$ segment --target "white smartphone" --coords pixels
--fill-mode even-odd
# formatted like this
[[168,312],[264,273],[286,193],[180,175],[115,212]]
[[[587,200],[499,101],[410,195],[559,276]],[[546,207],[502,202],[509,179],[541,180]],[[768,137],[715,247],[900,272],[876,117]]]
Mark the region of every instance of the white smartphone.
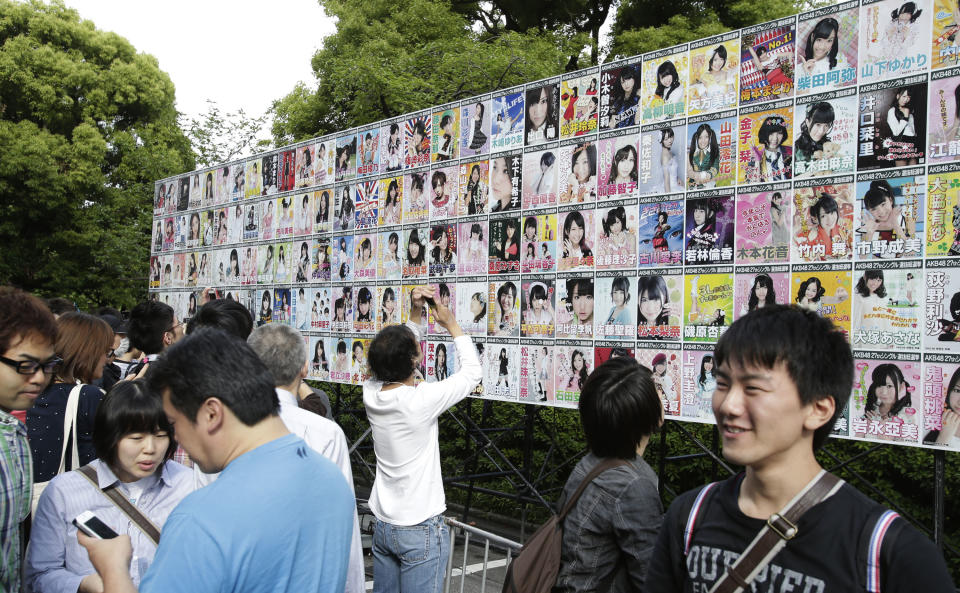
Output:
[[117,533],[104,523],[91,511],[84,511],[73,520],[73,524],[84,533],[89,536],[98,539],[111,539],[117,537]]

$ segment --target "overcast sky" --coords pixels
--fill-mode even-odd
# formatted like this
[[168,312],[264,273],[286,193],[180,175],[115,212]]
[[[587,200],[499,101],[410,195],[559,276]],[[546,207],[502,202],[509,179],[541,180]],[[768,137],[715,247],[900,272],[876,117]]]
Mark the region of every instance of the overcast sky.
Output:
[[288,93],[299,80],[311,86],[315,85],[310,63],[313,53],[321,47],[323,38],[336,30],[334,20],[326,16],[316,0],[281,0],[270,3],[247,0],[165,0],[161,2],[140,0],[64,0],[67,6],[77,9],[82,18],[92,20],[98,29],[117,33],[131,42],[138,52],[151,54],[157,58],[161,69],[169,75],[175,85],[177,109],[189,116],[197,116],[207,111],[206,99],[215,100],[223,110],[232,111],[243,108],[249,116],[261,115],[272,102]]

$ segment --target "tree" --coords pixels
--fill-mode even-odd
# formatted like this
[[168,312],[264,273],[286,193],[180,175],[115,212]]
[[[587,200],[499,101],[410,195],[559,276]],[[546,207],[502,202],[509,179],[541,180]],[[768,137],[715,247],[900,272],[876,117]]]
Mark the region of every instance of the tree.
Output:
[[262,137],[272,110],[256,117],[248,116],[243,109],[233,112],[223,112],[215,101],[207,99],[208,110],[201,118],[189,118],[180,123],[189,139],[197,159],[197,167],[205,168],[269,150],[272,144],[270,140]]
[[831,3],[823,0],[816,0],[812,3],[800,0],[678,0],[671,2],[663,2],[659,0],[624,0],[618,9],[608,48],[610,58],[637,55],[653,50],[663,48],[790,15],[817,6]]
[[503,29],[495,34],[472,28],[472,23],[442,0],[322,0],[326,11],[339,19],[337,31],[324,40],[324,47],[313,56],[312,64],[318,85],[315,91],[300,84],[274,105],[276,116],[273,128],[275,142],[280,145],[317,135],[336,131],[560,73],[571,56],[586,46],[583,34],[572,37],[553,31],[519,33]]
[[0,250],[0,284],[13,284],[44,296],[64,296],[85,307],[94,304],[131,305],[146,295],[154,180],[194,167],[189,142],[177,126],[173,84],[152,56],[137,53],[130,43],[114,33],[100,31],[58,0],[51,4],[0,0]]

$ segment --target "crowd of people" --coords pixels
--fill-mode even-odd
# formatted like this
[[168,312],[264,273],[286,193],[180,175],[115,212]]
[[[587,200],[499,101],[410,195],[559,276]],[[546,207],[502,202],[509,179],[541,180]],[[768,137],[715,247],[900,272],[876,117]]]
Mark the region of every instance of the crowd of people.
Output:
[[[125,316],[110,309],[85,314],[59,299],[43,301],[16,288],[0,288],[0,591],[45,593],[163,591],[303,592],[365,592],[363,554],[347,440],[332,418],[329,397],[305,384],[310,362],[303,335],[286,324],[268,324],[254,330],[251,312],[233,300],[209,298],[185,324],[167,304],[146,300]],[[717,385],[711,402],[727,460],[745,469],[735,477],[680,495],[663,514],[656,472],[642,459],[648,443],[665,418],[653,373],[628,356],[612,357],[583,380],[579,409],[588,451],[572,471],[558,503],[571,506],[563,522],[561,562],[554,592],[630,591],[785,590],[955,591],[942,556],[933,543],[908,523],[821,468],[815,456],[843,412],[853,375],[853,357],[842,332],[814,311],[772,304],[743,316],[719,339],[710,371]],[[431,286],[413,289],[408,323],[386,327],[371,341],[363,397],[378,463],[368,505],[373,515],[373,592],[441,592],[450,545],[439,443],[438,416],[471,394],[484,375],[475,346]],[[426,308],[453,339],[459,370],[440,380],[426,383],[419,374],[421,330]],[[90,537],[75,521],[88,511],[118,536]],[[757,560],[771,531],[771,552]],[[795,516],[795,501],[814,500]]]

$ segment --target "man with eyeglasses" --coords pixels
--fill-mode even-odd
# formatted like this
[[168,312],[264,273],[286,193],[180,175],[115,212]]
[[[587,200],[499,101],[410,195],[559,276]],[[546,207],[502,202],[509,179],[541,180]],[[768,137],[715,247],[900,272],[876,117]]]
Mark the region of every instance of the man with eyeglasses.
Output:
[[20,591],[23,544],[23,525],[29,516],[32,494],[32,461],[25,425],[12,415],[11,411],[28,409],[45,389],[61,361],[54,356],[57,327],[54,316],[42,301],[22,291],[9,287],[0,287],[0,591]]
[[158,301],[146,301],[137,305],[131,312],[127,333],[131,346],[142,351],[146,359],[133,366],[127,371],[127,375],[138,375],[146,364],[155,360],[160,353],[184,336],[184,323],[178,320],[172,307]]

